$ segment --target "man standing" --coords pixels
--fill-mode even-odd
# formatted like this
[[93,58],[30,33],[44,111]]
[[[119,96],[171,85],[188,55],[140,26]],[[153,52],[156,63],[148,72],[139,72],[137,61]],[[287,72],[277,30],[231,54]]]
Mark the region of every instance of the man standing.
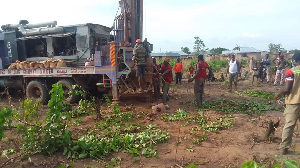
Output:
[[161,102],[166,103],[169,89],[170,85],[173,80],[172,73],[172,68],[169,63],[170,62],[170,58],[166,57],[161,68],[161,71],[164,82],[163,89],[163,101]]
[[194,67],[191,65],[189,68],[189,72],[191,76],[192,77],[193,77]]
[[145,71],[146,59],[146,55],[147,53],[145,48],[143,47],[142,43],[143,42],[139,39],[136,40],[136,45],[133,51],[133,59],[135,62],[137,66],[136,76],[138,77],[138,81],[139,85],[138,91],[141,92],[142,90],[141,79],[142,77],[144,81]]
[[275,83],[274,81],[274,86],[276,86],[280,79],[280,85],[283,85],[284,79],[285,68],[289,66],[289,62],[284,59],[284,55],[282,53],[280,56],[280,59],[278,63],[278,67],[276,72]]
[[240,74],[240,70],[241,68],[240,64],[238,60],[236,60],[234,53],[232,56],[231,54],[231,59],[228,65],[227,70],[227,75],[229,72],[229,78],[230,88],[229,92],[233,91],[232,90],[232,83],[234,83],[236,92],[237,90],[237,83],[238,75]]
[[261,62],[264,69],[265,67],[266,71],[266,75],[268,76],[266,76],[267,80],[267,83],[269,83],[270,77],[269,69],[271,62],[270,58],[269,60],[269,56],[268,52],[265,56],[265,60],[264,58]]
[[189,83],[193,81],[195,78],[194,88],[194,92],[197,104],[198,109],[199,108],[203,107],[202,106],[204,91],[204,87],[206,76],[206,69],[210,68],[209,67],[209,66],[204,60],[204,59],[203,55],[199,55],[198,58],[198,63],[196,65],[196,73],[194,77],[189,79],[188,82]]
[[155,100],[158,100],[160,95],[160,76],[159,72],[161,69],[161,65],[156,63],[156,59],[154,57],[153,60],[153,80],[154,92]]
[[182,62],[181,63],[179,58],[178,57],[176,64],[175,62],[174,70],[176,77],[176,84],[178,84],[178,82],[181,86],[182,72],[183,69]]
[[286,79],[285,78],[286,82],[284,87],[279,93],[275,95],[275,99],[277,99],[278,100],[280,96],[285,96],[285,101],[286,107],[283,115],[284,115],[285,119],[285,123],[282,134],[282,141],[280,145],[280,148],[283,155],[288,153],[288,149],[291,147],[292,139],[293,134],[295,126],[300,118],[300,88],[299,90],[300,84],[300,52],[298,52],[293,55],[292,60],[295,67],[292,68],[288,70],[287,71],[285,75]]
[[249,62],[249,67],[251,75],[254,71],[253,70],[253,63],[254,61],[252,56]]

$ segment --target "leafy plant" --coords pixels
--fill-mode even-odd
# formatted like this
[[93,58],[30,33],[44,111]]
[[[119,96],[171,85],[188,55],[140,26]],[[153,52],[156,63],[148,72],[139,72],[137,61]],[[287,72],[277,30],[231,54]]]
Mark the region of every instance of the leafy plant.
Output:
[[61,151],[66,148],[72,146],[72,132],[67,129],[71,118],[71,116],[66,113],[62,113],[62,109],[64,108],[63,101],[65,98],[63,94],[62,84],[53,84],[53,88],[50,92],[51,98],[48,103],[49,110],[47,113],[48,116],[44,119],[45,125],[42,125],[42,121],[37,121],[35,125],[31,126],[18,124],[19,133],[22,134],[23,142],[24,142],[22,148],[28,153],[41,153],[49,155],[53,155],[56,152]]
[[26,98],[24,101],[20,102],[20,107],[22,107],[18,110],[15,110],[14,113],[14,118],[17,119],[21,120],[23,122],[29,123],[37,119],[38,117],[39,111],[39,107],[41,106],[38,101],[34,102],[33,101],[32,99]]
[[175,111],[175,114],[169,115],[166,113],[163,114],[163,117],[164,121],[178,121],[186,119],[189,114],[183,110],[181,109],[179,109]]
[[188,165],[187,164],[186,168],[197,168],[197,166],[196,166],[192,163]]
[[105,95],[104,93],[103,98],[107,106],[109,106],[113,103],[112,102],[108,95],[106,93]]
[[4,135],[4,131],[8,128],[6,127],[10,127],[12,122],[12,110],[11,108],[7,108],[5,107],[1,109],[0,112],[0,141],[3,137]]
[[76,117],[86,114],[92,114],[96,113],[96,107],[95,98],[93,97],[91,101],[82,99],[79,101],[78,105],[75,109],[71,110],[68,112],[72,117]]
[[278,110],[280,109],[276,106],[272,105],[272,103],[270,102],[259,102],[252,99],[244,101],[243,102],[230,100],[224,99],[216,99],[214,100],[210,100],[204,101],[203,106],[204,109],[212,109],[220,111],[226,113],[236,113],[255,114],[263,114],[264,111],[273,110]]
[[216,72],[222,69],[223,68],[227,67],[228,63],[228,61],[219,59],[214,59],[216,60],[213,60],[208,63],[211,68],[212,68],[213,72]]
[[261,90],[256,90],[258,91],[250,91],[236,92],[236,94],[243,95],[241,94],[246,94],[251,97],[257,97],[265,99],[274,99],[275,93],[271,92],[269,92]]
[[[280,168],[284,165],[287,168],[299,168],[299,164],[295,161],[290,159],[287,159],[282,157],[279,159],[281,159],[284,161],[280,163],[275,163],[273,166],[273,168]],[[245,162],[242,166],[242,168],[263,168],[267,167],[265,165],[261,165],[258,163],[254,161],[249,161]]]

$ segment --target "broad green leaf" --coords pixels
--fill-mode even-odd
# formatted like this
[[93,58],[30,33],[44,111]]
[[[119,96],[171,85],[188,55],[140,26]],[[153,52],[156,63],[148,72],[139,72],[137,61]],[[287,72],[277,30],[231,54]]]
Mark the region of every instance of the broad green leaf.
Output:
[[197,166],[196,166],[192,163],[188,165],[187,164],[186,168],[197,168]]
[[288,159],[285,159],[285,164],[287,168],[299,168],[299,167],[296,161]]
[[242,165],[242,168],[259,168],[257,163],[254,161],[249,161],[245,163]]
[[272,167],[275,168],[279,168],[284,164],[280,163],[277,163]]
[[83,153],[79,155],[79,159],[86,158],[87,157],[87,153]]

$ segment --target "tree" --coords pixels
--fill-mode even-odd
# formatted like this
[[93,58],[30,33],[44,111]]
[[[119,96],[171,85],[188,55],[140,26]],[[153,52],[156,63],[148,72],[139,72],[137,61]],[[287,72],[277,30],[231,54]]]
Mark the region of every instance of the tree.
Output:
[[189,56],[191,54],[190,49],[187,47],[181,47],[181,51],[184,53],[188,54]]
[[295,50],[291,50],[290,49],[289,54],[295,54],[296,52],[300,52],[300,50],[294,49]]
[[269,52],[273,54],[273,52],[277,52],[277,53],[283,50],[285,50],[285,49],[281,47],[283,46],[279,43],[280,44],[275,44],[271,43],[268,45],[269,51]]
[[211,54],[216,55],[222,54],[222,51],[229,50],[225,48],[217,47],[219,48],[213,48],[210,50]]
[[207,49],[204,48],[206,47],[202,39],[196,36],[197,37],[194,37],[195,40],[193,48],[194,49],[194,53],[195,55],[204,54]]
[[235,45],[237,46],[233,48],[233,50],[237,50],[240,51],[240,46],[239,45]]

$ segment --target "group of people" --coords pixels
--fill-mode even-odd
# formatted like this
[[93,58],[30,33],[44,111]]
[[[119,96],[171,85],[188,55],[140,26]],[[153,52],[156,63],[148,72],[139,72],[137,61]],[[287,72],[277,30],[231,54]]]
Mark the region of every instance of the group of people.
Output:
[[285,69],[289,67],[290,67],[290,63],[285,59],[283,54],[279,53],[277,57],[273,60],[271,60],[269,55],[268,52],[265,56],[265,57],[258,65],[257,61],[255,64],[253,58],[253,56],[250,60],[250,65],[249,63],[250,69],[250,71],[254,71],[254,73],[262,82],[266,77],[267,83],[269,83],[271,79],[270,76],[270,67],[273,62],[275,65],[275,79],[273,85],[275,86],[278,84],[283,85],[284,83],[285,73]]
[[[279,55],[279,59],[275,59],[276,67],[276,77],[274,85],[278,84],[280,78],[280,85],[284,84],[283,80],[285,77],[285,85],[280,92],[275,95],[274,99],[279,100],[280,96],[285,96],[285,101],[286,107],[284,112],[285,122],[282,134],[282,141],[280,144],[282,154],[287,154],[291,146],[293,133],[298,120],[300,120],[300,52],[293,54],[292,61],[293,67],[285,72],[285,70],[289,65],[282,54]],[[171,82],[173,81],[172,68],[170,64],[170,58],[167,57],[162,64],[157,64],[155,59],[153,59],[154,73],[153,77],[155,98],[158,98],[160,94],[160,78],[162,78],[163,88],[163,103],[166,103],[167,97]],[[205,71],[210,69],[208,64],[204,60],[203,55],[198,55],[198,62],[195,67],[195,73],[188,80],[189,83],[195,80],[194,85],[194,92],[198,108],[202,108],[205,81],[207,76]],[[241,64],[235,57],[235,55],[231,55],[231,59],[228,64],[227,72],[229,74],[230,92],[232,89],[233,82],[237,91],[237,79],[241,74]],[[143,77],[145,68],[145,50],[138,47],[134,51],[134,58],[137,62],[138,70],[136,75],[140,78]],[[174,68],[176,76],[176,84],[181,84],[182,72],[182,64],[178,58]],[[265,57],[261,62],[261,67],[266,68],[267,78],[267,82],[270,82],[270,72],[269,72],[271,61],[267,53]],[[194,67],[189,67],[189,72],[194,71]],[[143,59],[138,57],[144,57]]]

